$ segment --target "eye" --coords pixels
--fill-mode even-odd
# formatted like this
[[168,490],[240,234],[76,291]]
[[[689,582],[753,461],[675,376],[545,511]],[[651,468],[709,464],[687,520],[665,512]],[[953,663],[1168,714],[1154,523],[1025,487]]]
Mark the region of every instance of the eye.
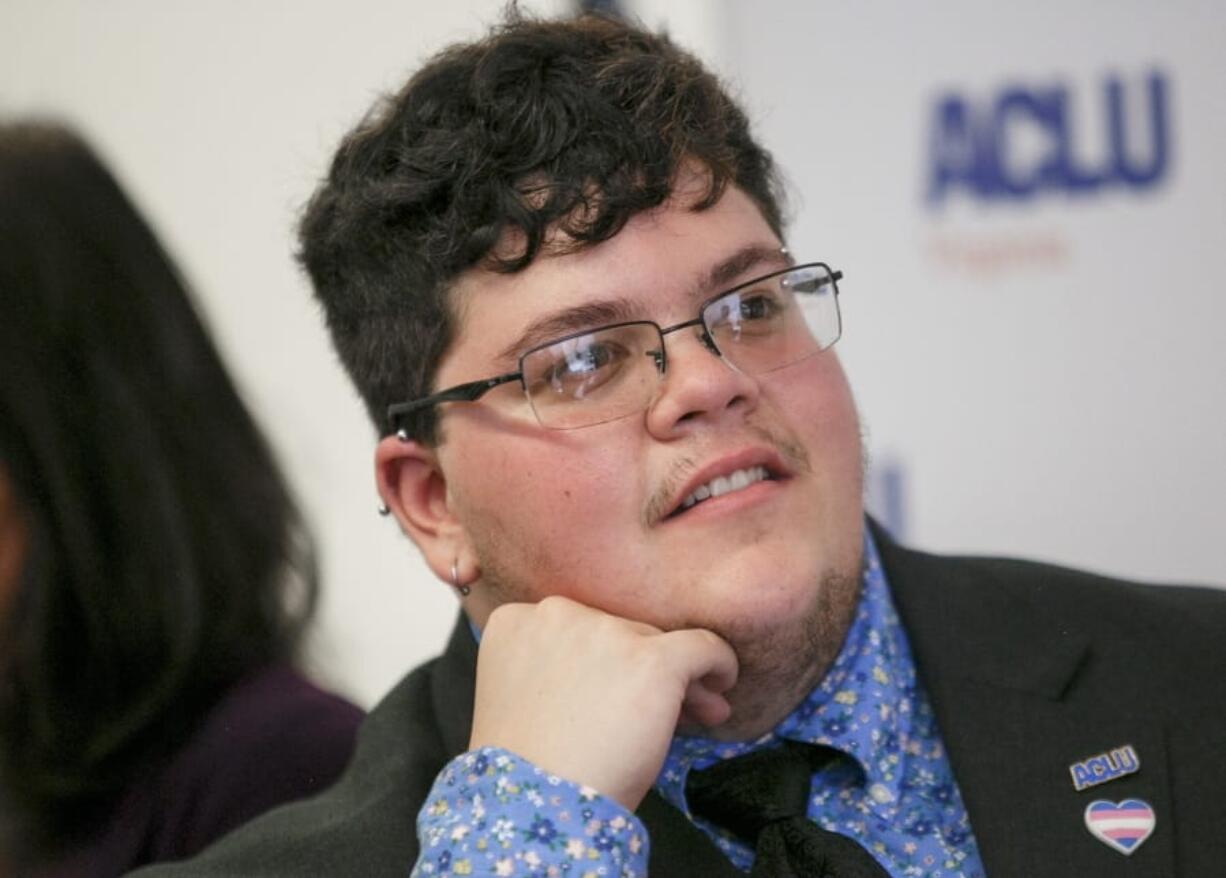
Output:
[[587,396],[616,378],[630,356],[630,351],[623,345],[611,339],[590,338],[579,343],[572,341],[542,351],[541,362],[532,382],[534,392],[545,390],[552,395],[579,399]]
[[594,373],[616,361],[618,357],[611,344],[603,342],[594,342],[576,351],[568,352],[561,361],[555,363],[553,370],[555,376],[564,378],[576,376],[585,377]]
[[789,300],[785,293],[767,286],[733,293],[712,303],[705,316],[707,326],[714,334],[737,339],[748,337],[768,337],[779,331],[786,322]]
[[748,321],[767,320],[777,315],[782,309],[781,304],[778,300],[778,296],[768,293],[750,293],[741,295],[739,305],[740,319]]

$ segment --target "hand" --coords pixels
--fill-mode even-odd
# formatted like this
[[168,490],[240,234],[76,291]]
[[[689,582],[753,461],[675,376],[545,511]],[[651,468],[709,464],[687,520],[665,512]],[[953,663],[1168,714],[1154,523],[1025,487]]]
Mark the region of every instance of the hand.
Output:
[[505,604],[489,615],[479,650],[473,728],[469,747],[498,746],[518,754],[548,772],[591,787],[634,811],[656,778],[679,720],[710,726],[726,722],[732,709],[723,695],[737,680],[737,660],[731,647],[718,635],[700,628],[668,632],[596,610],[563,597],[551,596],[536,604]]

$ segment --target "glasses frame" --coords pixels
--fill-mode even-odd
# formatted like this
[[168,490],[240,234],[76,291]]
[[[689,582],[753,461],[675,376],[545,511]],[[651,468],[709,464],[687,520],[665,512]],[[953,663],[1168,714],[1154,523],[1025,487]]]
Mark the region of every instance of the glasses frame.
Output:
[[[731,365],[715,343],[702,315],[710,305],[718,300],[769,278],[789,272],[809,268],[822,267],[828,272],[837,302],[839,292],[838,283],[844,276],[842,271],[832,269],[826,262],[817,261],[797,264],[766,273],[710,296],[699,305],[697,317],[665,327],[652,320],[635,320],[606,324],[581,330],[551,339],[524,352],[518,358],[516,371],[460,384],[415,400],[390,405],[387,410],[389,422],[397,426],[401,418],[424,409],[446,402],[474,402],[496,387],[518,380],[534,416],[539,424],[546,429],[579,429],[552,427],[541,422],[524,380],[523,361],[533,353],[574,338],[624,326],[649,325],[656,329],[661,339],[660,351],[654,356],[658,372],[663,375],[667,368],[667,354],[663,340],[666,335],[694,326],[702,326],[701,342],[713,354]],[[838,341],[837,337],[832,343],[819,351],[827,349]]]

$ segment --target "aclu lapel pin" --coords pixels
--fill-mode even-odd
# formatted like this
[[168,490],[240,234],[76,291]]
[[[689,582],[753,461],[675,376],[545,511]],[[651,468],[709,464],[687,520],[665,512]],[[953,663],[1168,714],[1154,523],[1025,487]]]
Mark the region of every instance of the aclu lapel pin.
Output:
[[1087,829],[1098,839],[1125,856],[1131,855],[1154,831],[1156,820],[1152,807],[1140,799],[1128,799],[1117,803],[1104,800],[1093,801],[1086,808],[1084,818]]
[[1075,790],[1079,791],[1140,771],[1140,761],[1132,745],[1122,745],[1109,751],[1092,756],[1069,766]]

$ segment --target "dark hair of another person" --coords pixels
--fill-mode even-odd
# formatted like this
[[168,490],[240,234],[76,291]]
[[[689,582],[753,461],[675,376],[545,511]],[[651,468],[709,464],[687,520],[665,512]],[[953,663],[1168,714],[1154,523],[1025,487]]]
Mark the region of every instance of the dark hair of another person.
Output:
[[506,23],[480,42],[454,46],[435,56],[398,94],[384,99],[342,143],[325,180],[309,203],[300,226],[301,258],[323,307],[333,342],[381,435],[402,425],[414,439],[432,444],[439,441],[433,410],[410,416],[399,426],[387,421],[387,405],[430,394],[437,366],[454,333],[446,290],[459,273],[476,266],[512,273],[528,266],[559,229],[574,250],[612,238],[634,214],[662,205],[670,195],[683,164],[704,170],[708,187],[693,209],[710,208],[730,182],[748,194],[775,232],[782,234],[781,190],[770,155],[752,139],[746,117],[711,72],[664,37],[599,15],[553,22],[524,19],[512,6]]
[[316,578],[312,547],[274,459],[219,359],[172,262],[118,185],[85,144],[62,128],[35,124],[0,125],[0,472],[11,481],[30,535],[17,596],[0,628],[0,790],[30,846],[52,852],[103,818],[119,793],[175,750],[226,688],[259,665],[293,656],[301,629],[315,604]]

